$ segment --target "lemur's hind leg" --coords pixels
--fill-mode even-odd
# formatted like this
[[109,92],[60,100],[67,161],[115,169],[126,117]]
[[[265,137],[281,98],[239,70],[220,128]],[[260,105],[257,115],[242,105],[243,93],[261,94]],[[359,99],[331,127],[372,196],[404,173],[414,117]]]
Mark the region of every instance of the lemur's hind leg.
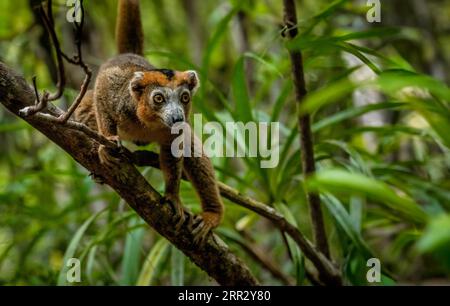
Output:
[[[214,169],[212,164],[208,157],[204,154],[202,145],[199,139],[193,134],[191,149],[191,157],[184,157],[184,170],[190,181],[194,186],[200,199],[203,210],[202,214],[194,218],[193,226],[194,242],[196,244],[203,244],[206,240],[210,231],[219,225],[222,219],[224,210],[218,187],[214,173]],[[194,152],[198,152],[202,156],[195,157]]]

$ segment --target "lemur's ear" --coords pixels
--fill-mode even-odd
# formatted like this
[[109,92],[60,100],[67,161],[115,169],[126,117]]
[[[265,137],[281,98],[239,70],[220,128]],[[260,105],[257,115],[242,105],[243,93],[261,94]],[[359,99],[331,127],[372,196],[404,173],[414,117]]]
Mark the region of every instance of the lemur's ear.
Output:
[[190,91],[191,91],[193,95],[199,87],[200,85],[200,83],[199,78],[197,72],[193,70],[187,70],[189,71],[185,71],[185,72],[187,76],[188,87]]
[[134,72],[134,75],[130,82],[129,88],[130,92],[131,95],[137,100],[139,100],[143,92],[145,87],[142,83],[144,76],[144,72],[140,71],[136,71],[138,72]]

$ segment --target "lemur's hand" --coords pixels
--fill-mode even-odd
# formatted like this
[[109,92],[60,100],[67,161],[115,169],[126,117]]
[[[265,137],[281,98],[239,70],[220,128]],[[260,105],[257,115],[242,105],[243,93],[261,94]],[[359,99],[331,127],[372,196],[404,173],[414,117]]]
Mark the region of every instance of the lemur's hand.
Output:
[[[106,146],[102,145],[100,145],[98,149],[98,153],[99,159],[101,164],[110,169],[118,168],[120,169],[121,167],[121,162],[120,158],[115,157],[110,154],[109,150]],[[120,182],[125,182],[127,178],[127,176],[125,172],[120,170],[118,172],[117,171],[118,175],[117,177]],[[107,139],[116,143],[117,143],[118,147],[121,147],[121,143],[119,138],[117,137],[119,136],[109,136],[111,137],[107,137]]]

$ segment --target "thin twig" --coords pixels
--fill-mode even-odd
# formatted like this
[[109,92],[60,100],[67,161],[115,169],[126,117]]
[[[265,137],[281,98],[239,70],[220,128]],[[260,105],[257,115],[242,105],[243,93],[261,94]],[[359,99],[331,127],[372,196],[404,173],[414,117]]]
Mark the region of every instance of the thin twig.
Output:
[[265,252],[246,239],[247,240],[243,240],[232,237],[227,238],[231,240],[237,244],[247,253],[258,263],[264,268],[270,272],[273,276],[281,281],[285,285],[291,286],[295,284],[292,278],[287,276],[273,260],[267,256]]
[[41,111],[47,107],[49,101],[54,101],[60,98],[64,91],[66,81],[62,55],[61,54],[59,41],[56,34],[54,24],[54,20],[52,14],[52,1],[48,0],[47,5],[47,13],[46,13],[42,3],[40,4],[39,8],[39,12],[42,18],[45,27],[52,41],[55,50],[57,62],[57,90],[55,93],[51,94],[44,91],[41,97],[39,97],[35,78],[33,81],[34,89],[36,96],[36,100],[34,105],[26,107],[19,112],[23,116],[31,116]]
[[[311,122],[309,114],[305,114],[298,117],[300,133],[301,153],[302,165],[303,171],[306,177],[315,173],[315,163],[313,143],[313,138],[311,128]],[[311,219],[315,241],[318,249],[328,258],[330,258],[330,254],[320,201],[318,193],[308,192],[307,197],[309,203]],[[306,88],[304,75],[302,54],[299,49],[289,50],[292,67],[293,81],[294,81],[297,105],[301,105],[307,93]],[[298,34],[297,23],[296,8],[293,0],[283,0],[284,6],[284,20],[286,29],[284,34],[291,40],[295,38]]]
[[[67,128],[74,130],[80,131],[93,139],[100,144],[104,145],[109,148],[114,149],[119,149],[116,143],[109,140],[100,134],[90,128],[86,125],[82,123],[70,120],[69,120],[62,124],[62,125]],[[59,118],[61,117],[56,117],[50,114],[40,112],[34,115],[34,117],[43,121],[47,122],[56,123],[60,123]]]
[[77,50],[77,54],[70,58],[61,50],[60,44],[56,34],[54,20],[52,10],[52,1],[48,0],[47,5],[47,14],[41,4],[39,8],[45,27],[51,38],[54,46],[57,60],[58,73],[57,92],[50,95],[44,91],[43,95],[39,97],[35,79],[33,81],[36,97],[36,101],[35,105],[21,109],[21,115],[26,116],[34,115],[46,108],[48,106],[48,102],[57,100],[61,97],[64,91],[66,80],[63,59],[74,65],[80,66],[84,71],[85,77],[81,86],[80,91],[74,101],[66,112],[64,112],[57,118],[53,119],[49,119],[47,115],[41,116],[53,122],[63,124],[67,122],[81,102],[87,91],[92,77],[92,71],[85,63],[83,60],[81,43],[84,23],[84,11],[83,0],[80,1],[81,15],[80,23],[74,21],[75,29],[75,42]]
[[92,75],[91,69],[87,66],[83,60],[82,52],[82,48],[81,44],[83,31],[84,21],[84,11],[83,0],[81,0],[80,3],[81,15],[81,19],[79,25],[76,21],[74,22],[76,34],[76,41],[77,53],[72,59],[70,58],[62,52],[61,53],[64,58],[71,64],[78,65],[82,67],[86,75],[82,84],[81,89],[79,93],[72,104],[67,111],[58,119],[61,123],[65,123],[69,119],[81,102],[87,91]]
[[53,17],[52,4],[52,0],[48,0],[47,5],[47,14],[41,4],[40,8],[40,14],[42,15],[46,29],[50,36],[55,49],[56,58],[57,60],[58,72],[57,91],[53,94],[49,96],[47,102],[54,101],[58,100],[63,94],[66,82],[65,76],[65,72],[63,63],[63,59],[61,53],[61,49],[59,41],[56,34],[55,26]]

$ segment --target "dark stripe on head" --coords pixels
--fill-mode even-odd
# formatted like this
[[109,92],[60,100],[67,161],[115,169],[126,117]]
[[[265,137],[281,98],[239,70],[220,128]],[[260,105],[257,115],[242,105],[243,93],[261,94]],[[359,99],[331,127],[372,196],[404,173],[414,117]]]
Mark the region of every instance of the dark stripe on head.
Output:
[[154,70],[160,72],[166,76],[169,81],[175,76],[175,72],[173,70],[169,69],[156,69]]

